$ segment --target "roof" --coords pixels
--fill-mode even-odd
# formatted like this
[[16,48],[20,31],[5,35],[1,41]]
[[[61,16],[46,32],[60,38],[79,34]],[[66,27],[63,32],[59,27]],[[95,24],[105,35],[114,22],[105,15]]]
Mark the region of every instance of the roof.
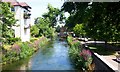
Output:
[[27,7],[31,8],[29,5],[24,2],[20,2],[19,4],[23,7]]
[[27,3],[23,2],[17,2],[17,0],[2,0],[2,2],[10,2],[12,4],[10,5],[16,6],[27,7],[31,9],[31,8]]
[[2,0],[2,2],[18,2],[15,0]]
[[20,6],[19,2],[11,2],[10,1],[11,5],[16,6]]

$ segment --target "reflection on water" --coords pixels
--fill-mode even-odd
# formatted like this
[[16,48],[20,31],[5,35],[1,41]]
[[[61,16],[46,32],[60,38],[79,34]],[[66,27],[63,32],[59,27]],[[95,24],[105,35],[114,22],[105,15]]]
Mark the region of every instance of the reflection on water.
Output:
[[4,68],[2,69],[9,70],[72,70],[74,69],[69,59],[68,54],[68,46],[66,42],[64,41],[60,41],[56,40],[52,42],[48,45],[44,47],[39,49],[39,51],[30,58],[26,59],[27,60],[20,61],[10,65],[2,67]]

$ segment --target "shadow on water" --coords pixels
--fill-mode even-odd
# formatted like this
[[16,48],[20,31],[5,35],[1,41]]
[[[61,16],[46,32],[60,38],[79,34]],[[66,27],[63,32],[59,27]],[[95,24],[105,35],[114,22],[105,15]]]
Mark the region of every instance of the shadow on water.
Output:
[[57,39],[53,41],[49,41],[51,42],[46,46],[45,46],[42,48],[41,48],[30,58],[16,62],[12,64],[4,66],[3,69],[6,70],[74,70],[74,69],[71,62],[70,61],[68,54],[68,47],[70,46],[68,46],[66,41],[59,41],[59,39]]

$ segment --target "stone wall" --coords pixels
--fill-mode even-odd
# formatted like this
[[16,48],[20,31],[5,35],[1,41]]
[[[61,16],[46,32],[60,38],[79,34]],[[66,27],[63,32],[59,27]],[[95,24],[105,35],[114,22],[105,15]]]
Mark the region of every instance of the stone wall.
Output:
[[[114,70],[113,70],[106,64],[97,56],[91,51],[93,58],[93,63],[95,63],[95,72],[114,72]],[[87,45],[83,44],[82,43],[82,48],[89,49],[90,50]]]
[[95,63],[95,71],[100,72],[98,71],[102,72],[100,71],[110,72],[114,72],[110,67],[105,64],[102,60],[93,53],[92,52],[93,56],[93,60],[94,58],[93,63]]
[[102,46],[108,49],[110,49],[116,51],[120,51],[120,48],[119,47],[108,44],[106,44],[106,47],[104,43],[95,43],[97,44],[93,43],[87,43],[87,45],[97,45]]

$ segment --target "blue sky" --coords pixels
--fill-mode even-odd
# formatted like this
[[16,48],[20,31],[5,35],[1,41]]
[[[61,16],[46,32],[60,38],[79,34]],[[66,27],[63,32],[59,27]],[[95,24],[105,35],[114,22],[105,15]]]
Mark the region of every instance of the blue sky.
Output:
[[40,17],[43,13],[47,12],[47,6],[49,2],[52,6],[60,9],[64,2],[64,0],[16,0],[19,2],[25,2],[30,6],[32,7],[31,13],[32,15],[31,14],[32,18]]

